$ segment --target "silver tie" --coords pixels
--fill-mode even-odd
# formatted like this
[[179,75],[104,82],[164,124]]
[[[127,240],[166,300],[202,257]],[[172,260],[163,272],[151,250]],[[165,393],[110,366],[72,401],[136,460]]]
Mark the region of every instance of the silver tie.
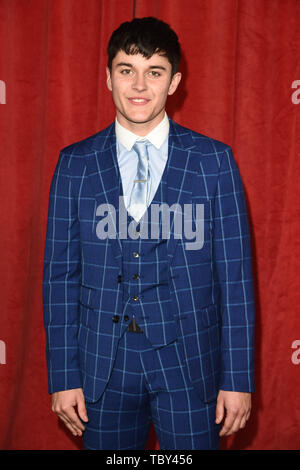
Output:
[[133,149],[138,155],[138,160],[137,171],[132,190],[130,197],[130,203],[129,201],[128,211],[136,221],[140,220],[147,208],[147,196],[148,180],[149,170],[148,172],[149,163],[148,159],[149,159],[147,148],[147,143],[149,146],[149,141],[138,141],[134,144]]

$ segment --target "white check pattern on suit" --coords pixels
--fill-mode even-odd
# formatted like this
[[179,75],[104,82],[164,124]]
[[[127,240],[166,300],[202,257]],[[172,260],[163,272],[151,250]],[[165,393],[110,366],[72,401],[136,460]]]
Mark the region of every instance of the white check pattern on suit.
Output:
[[[183,241],[174,237],[174,224],[170,230],[170,238],[167,243],[170,280],[170,289],[173,320],[182,343],[189,376],[204,403],[214,400],[219,389],[249,392],[254,391],[254,303],[249,226],[242,182],[230,146],[187,129],[170,120],[170,126],[166,183],[164,188],[168,204],[203,204],[205,211],[205,244],[199,251],[186,251]],[[122,276],[122,245],[119,238],[101,240],[96,236],[97,208],[100,204],[108,203],[115,207],[117,220],[120,177],[117,166],[115,123],[106,129],[62,150],[50,188],[49,211],[46,240],[43,288],[44,318],[47,340],[47,357],[49,377],[49,392],[82,387],[87,402],[96,402],[103,393],[111,373],[119,340],[128,326],[123,316],[124,305],[130,301],[126,293],[126,282],[117,282],[118,276]],[[155,348],[175,340],[167,329],[164,316],[155,322],[141,325]],[[146,304],[161,307],[160,299],[144,297]]]

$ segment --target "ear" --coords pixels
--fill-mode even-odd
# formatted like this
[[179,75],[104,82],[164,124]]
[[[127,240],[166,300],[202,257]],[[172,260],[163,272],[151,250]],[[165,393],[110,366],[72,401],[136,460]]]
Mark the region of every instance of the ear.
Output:
[[110,71],[108,67],[106,67],[106,73],[107,79],[106,84],[107,82],[107,87],[111,92],[112,90],[111,75]]
[[171,81],[168,92],[168,95],[172,95],[176,90],[181,80],[182,74],[179,72],[178,72],[174,74]]

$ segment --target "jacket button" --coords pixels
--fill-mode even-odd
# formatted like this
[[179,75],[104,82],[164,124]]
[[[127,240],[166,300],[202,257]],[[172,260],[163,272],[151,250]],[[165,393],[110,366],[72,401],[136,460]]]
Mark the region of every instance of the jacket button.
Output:
[[118,275],[117,279],[118,283],[121,283],[122,281],[122,275]]
[[112,321],[115,323],[118,323],[120,317],[118,316],[120,315],[115,315],[112,317]]
[[133,277],[134,280],[138,280],[139,278],[139,274],[134,274]]
[[137,295],[133,295],[132,299],[135,301],[137,301],[139,298],[139,296]]
[[125,314],[124,319],[126,322],[129,320],[129,316],[127,315],[126,316]]
[[137,252],[133,252],[133,256],[136,258],[140,257],[139,256],[139,253]]

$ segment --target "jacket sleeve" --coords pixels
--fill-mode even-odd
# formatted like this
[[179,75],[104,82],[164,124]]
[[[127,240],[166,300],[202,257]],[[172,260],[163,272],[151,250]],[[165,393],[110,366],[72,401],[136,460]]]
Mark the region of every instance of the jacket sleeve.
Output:
[[43,285],[44,325],[46,333],[46,353],[48,372],[49,393],[69,389],[82,387],[82,382],[79,363],[77,338],[78,334],[78,305],[79,287],[81,276],[79,223],[77,215],[76,200],[72,194],[72,181],[69,168],[71,156],[61,152],[55,169],[50,188],[44,260]]
[[216,273],[221,293],[221,370],[220,389],[225,390],[247,392],[254,392],[254,322],[255,318],[253,282],[252,275],[251,248],[248,217],[242,181],[230,147],[223,151],[221,158],[217,187],[215,197],[214,232],[214,256]]

